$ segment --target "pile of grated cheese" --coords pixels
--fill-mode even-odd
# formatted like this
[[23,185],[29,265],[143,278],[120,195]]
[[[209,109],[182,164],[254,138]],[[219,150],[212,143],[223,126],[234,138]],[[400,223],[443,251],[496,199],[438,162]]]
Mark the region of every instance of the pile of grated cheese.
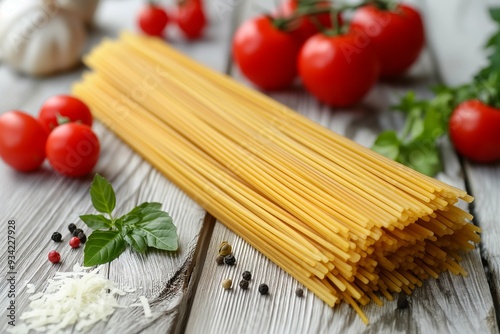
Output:
[[[134,292],[134,289],[119,289],[116,284],[103,276],[100,272],[102,266],[90,271],[84,271],[87,269],[76,264],[73,268],[73,272],[57,272],[53,278],[48,280],[48,285],[45,291],[37,293],[30,297],[30,310],[23,313],[20,318],[24,322],[12,329],[10,333],[25,333],[31,330],[39,332],[56,333],[69,326],[75,326],[75,331],[84,332],[98,322],[106,319],[118,308],[127,308],[117,303],[116,296],[122,296],[129,292]],[[150,316],[149,303],[146,308],[142,303],[146,316]]]

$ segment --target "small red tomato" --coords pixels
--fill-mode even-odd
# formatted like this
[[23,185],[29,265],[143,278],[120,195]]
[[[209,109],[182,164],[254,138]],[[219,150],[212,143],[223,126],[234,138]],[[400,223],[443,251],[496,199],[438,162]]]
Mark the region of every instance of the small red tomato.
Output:
[[[319,30],[321,29],[325,30],[333,28],[333,25],[330,12],[301,17],[294,22],[292,22],[288,28],[290,34],[302,44],[306,42],[306,40],[321,31]],[[295,13],[299,7],[299,0],[287,0],[279,7],[275,15],[277,17],[285,18],[289,17]],[[329,2],[316,2],[314,6],[318,8],[329,8]],[[340,12],[338,15],[338,24],[342,26],[343,22]]]
[[162,8],[153,4],[149,4],[140,11],[138,18],[138,24],[141,30],[146,34],[152,36],[163,37],[164,31],[169,22],[169,18],[167,12]]
[[299,43],[291,36],[275,27],[272,20],[264,16],[260,16],[249,20],[242,24],[236,32],[233,41],[233,55],[237,64],[244,75],[256,85],[265,90],[273,90],[287,87],[293,82],[297,74],[296,63],[298,53],[300,49]]
[[205,13],[202,6],[202,1],[189,0],[182,3],[178,5],[176,16],[176,20],[177,24],[184,36],[190,39],[196,39],[201,37],[203,30],[206,25],[206,18]]
[[79,247],[81,242],[79,238],[77,237],[72,237],[69,242],[69,245],[73,248],[77,248]]
[[403,4],[399,4],[395,10],[391,11],[378,9],[375,5],[370,5],[364,6],[356,10],[352,18],[350,26],[352,30],[364,35],[367,40],[375,47],[381,63],[381,75],[385,77],[392,77],[401,75],[416,61],[424,46],[425,42],[425,37],[422,19],[418,11],[407,5]]
[[47,157],[52,167],[58,172],[63,175],[73,177],[79,177],[88,174],[94,167],[98,161],[100,150],[99,140],[91,128],[86,125],[75,123],[67,123],[59,126],[50,133],[46,145],[46,151]]
[[488,163],[500,160],[500,109],[491,107],[478,100],[469,100],[461,104],[454,110],[450,119],[449,128],[450,136],[454,145],[458,152],[469,159],[477,162]]
[[0,115],[0,157],[10,166],[18,171],[27,172],[32,171],[40,167],[45,158],[45,144],[47,140],[47,133],[42,126],[36,119],[29,115],[20,111],[10,111]]
[[92,127],[93,120],[91,112],[87,105],[75,97],[64,95],[60,95],[49,98],[42,106],[38,118],[40,122],[49,134],[55,127],[61,124],[69,122],[79,122]]
[[53,250],[49,252],[48,257],[49,261],[55,264],[60,262],[61,258],[60,254],[57,251]]
[[359,35],[353,34],[334,36],[328,36],[318,33],[306,42],[301,50],[298,61],[299,74],[306,89],[319,100],[331,106],[338,107],[346,107],[357,103],[364,97],[377,81],[379,73],[379,63],[374,50],[368,45],[362,43]]

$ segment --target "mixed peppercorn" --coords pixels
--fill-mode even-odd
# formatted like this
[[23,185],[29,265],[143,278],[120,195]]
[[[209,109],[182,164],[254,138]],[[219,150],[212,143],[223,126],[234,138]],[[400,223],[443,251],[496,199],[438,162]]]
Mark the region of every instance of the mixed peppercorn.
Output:
[[[72,237],[70,238],[69,243],[70,247],[74,249],[79,247],[81,243],[84,244],[87,240],[86,234],[84,233],[82,229],[77,228],[75,224],[72,223],[68,225],[68,229]],[[48,257],[49,261],[53,263],[59,263],[61,260],[61,256],[59,252],[53,250],[49,252]],[[56,231],[52,234],[51,238],[54,242],[58,242],[58,243],[62,241],[62,234]]]
[[[234,266],[236,263],[236,259],[233,253],[233,248],[226,240],[220,243],[218,250],[218,254],[215,259],[216,263],[219,265],[225,265]],[[252,279],[252,275],[250,271],[246,270],[242,274],[242,278],[239,283],[239,287],[243,290],[247,290],[250,286],[250,282]],[[258,288],[259,293],[264,296],[269,294],[269,286],[265,283],[261,283]],[[227,290],[231,289],[232,285],[232,279],[224,279],[221,284],[223,289]],[[297,288],[295,291],[295,295],[298,297],[303,297],[304,293],[303,288]]]

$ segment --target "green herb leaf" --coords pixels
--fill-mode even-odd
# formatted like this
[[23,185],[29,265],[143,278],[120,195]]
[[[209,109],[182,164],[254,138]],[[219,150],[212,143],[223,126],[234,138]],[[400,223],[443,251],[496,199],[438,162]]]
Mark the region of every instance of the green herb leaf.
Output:
[[80,218],[86,225],[94,230],[105,229],[109,229],[113,227],[113,225],[111,221],[102,215],[94,215],[91,214],[87,215],[81,215]]
[[500,23],[500,7],[493,7],[495,8],[490,8],[489,13],[490,13],[490,17],[495,21],[499,23]]
[[101,231],[97,230],[90,235],[85,246],[84,253],[84,266],[89,267],[109,262],[117,258],[125,249],[125,242],[123,236],[117,231]]
[[146,202],[135,208],[128,214],[123,217],[122,218],[125,224],[133,226],[134,230],[138,230],[145,234],[147,245],[150,247],[170,251],[178,250],[178,240],[175,226],[172,222],[172,218],[165,212],[161,210],[161,203],[150,203]]
[[401,153],[398,159],[398,161],[419,172],[429,176],[433,176],[443,169],[441,164],[439,150],[434,141],[422,142],[414,142],[401,148]]
[[124,238],[126,242],[138,252],[141,253],[145,253],[146,250],[148,246],[146,239],[145,233],[141,230],[131,230]]
[[98,174],[96,174],[93,180],[90,191],[91,198],[94,208],[98,211],[102,213],[106,213],[110,215],[115,208],[116,200],[114,191],[110,183],[103,177]]
[[379,153],[389,158],[394,160],[398,157],[399,153],[400,142],[395,131],[385,131],[380,134],[376,140],[372,148],[374,151]]
[[[178,239],[176,229],[169,214],[161,210],[161,203],[143,203],[132,210],[127,214],[117,219],[113,219],[111,214],[115,206],[115,194],[111,185],[106,179],[96,174],[92,183],[90,194],[95,208],[100,212],[109,214],[109,219],[103,215],[83,215],[79,217],[95,231],[89,237],[84,250],[84,266],[92,266],[109,262],[118,257],[125,249],[127,244],[140,253],[144,253],[148,247],[152,247],[164,250],[173,251],[178,249]],[[106,232],[101,229],[108,229]]]

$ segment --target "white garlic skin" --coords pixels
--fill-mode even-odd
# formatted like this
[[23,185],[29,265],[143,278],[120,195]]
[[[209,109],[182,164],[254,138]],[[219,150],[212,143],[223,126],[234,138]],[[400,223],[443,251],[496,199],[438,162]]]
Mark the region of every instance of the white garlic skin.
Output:
[[83,19],[86,24],[90,24],[92,20],[99,3],[99,0],[57,0],[60,5],[65,9],[69,11]]
[[58,5],[56,1],[44,0],[5,0],[0,3],[0,60],[21,73],[36,76],[44,76],[67,70],[80,63],[81,55],[86,42],[87,34],[83,21]]

